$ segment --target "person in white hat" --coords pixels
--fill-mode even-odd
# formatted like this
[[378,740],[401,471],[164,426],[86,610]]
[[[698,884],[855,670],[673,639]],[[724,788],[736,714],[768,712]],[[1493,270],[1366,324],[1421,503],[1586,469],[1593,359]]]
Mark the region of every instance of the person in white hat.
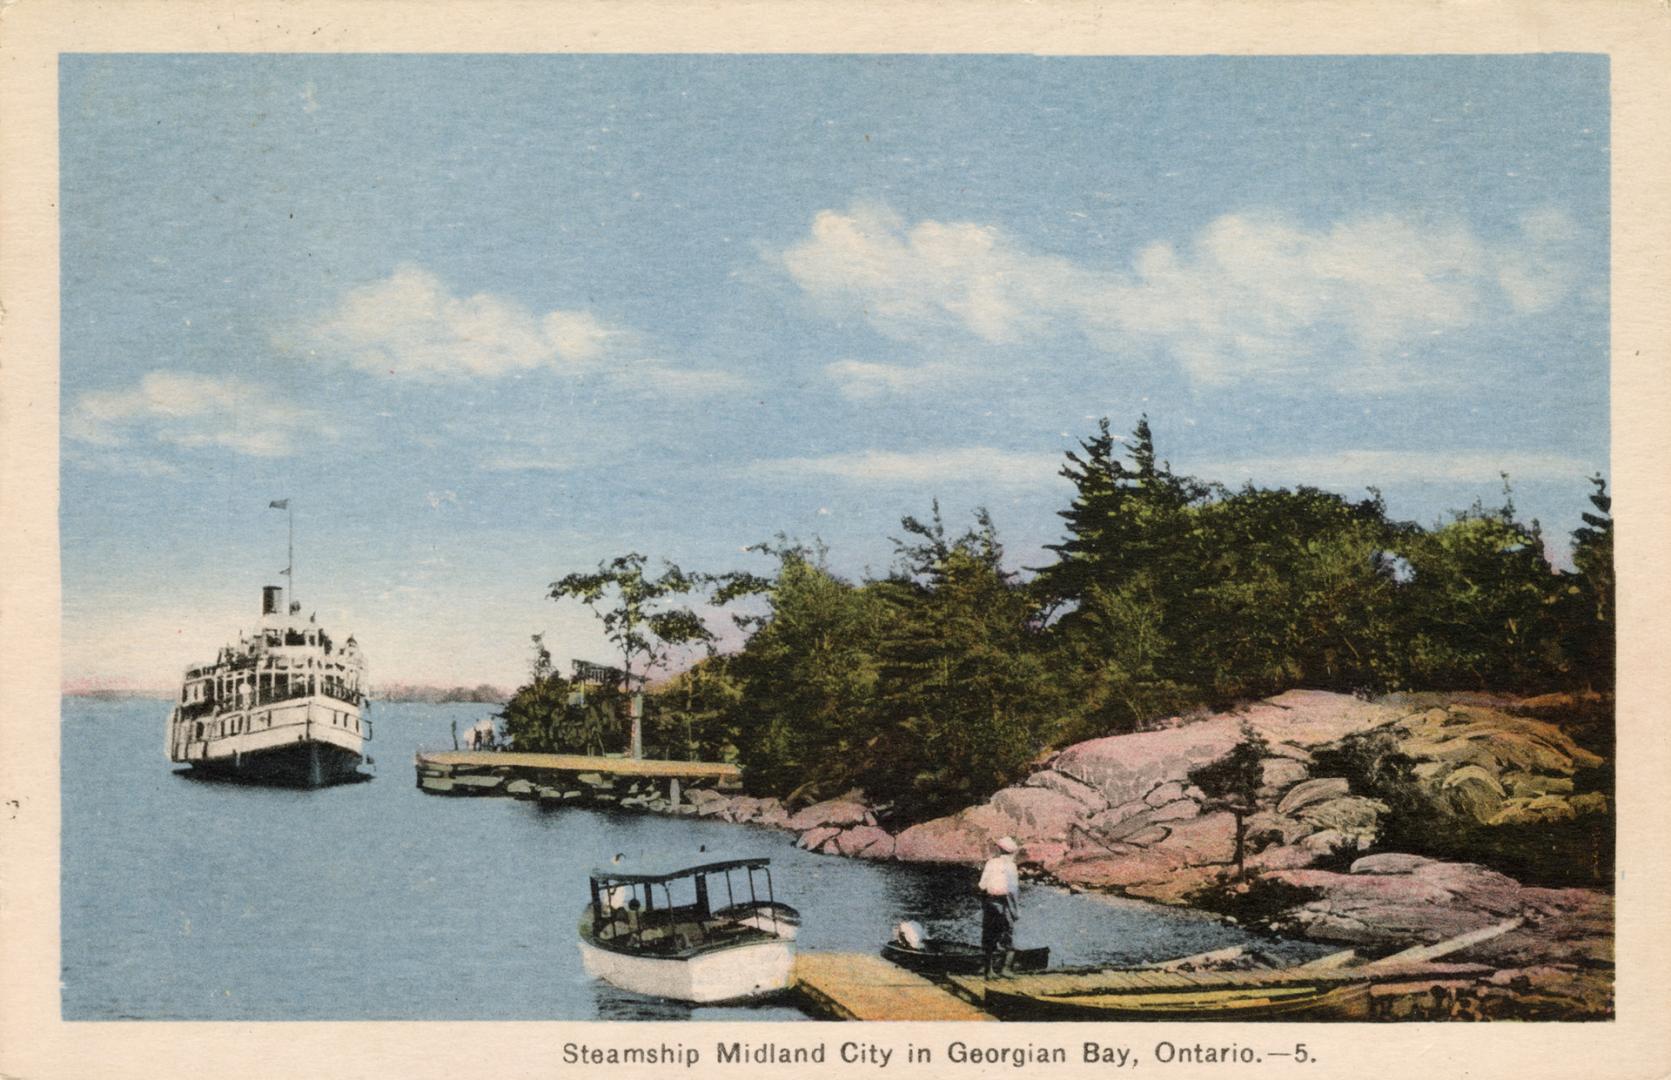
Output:
[[1013,940],[1014,926],[1019,914],[1019,875],[1014,856],[1019,846],[1011,836],[1001,836],[994,843],[995,852],[984,865],[978,887],[982,902],[982,947],[984,959],[985,977],[991,978],[995,970],[1001,976],[1008,974],[1014,957]]

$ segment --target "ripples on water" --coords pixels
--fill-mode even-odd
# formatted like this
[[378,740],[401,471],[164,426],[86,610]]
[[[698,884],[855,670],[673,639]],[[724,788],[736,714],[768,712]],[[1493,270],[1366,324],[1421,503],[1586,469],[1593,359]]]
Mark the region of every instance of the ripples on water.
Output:
[[[698,1008],[627,994],[584,976],[575,942],[588,869],[613,855],[769,855],[778,897],[802,909],[801,947],[873,952],[900,919],[917,919],[935,933],[979,940],[973,871],[870,863],[801,852],[788,833],[693,819],[539,806],[503,798],[440,798],[416,790],[410,759],[419,746],[440,747],[454,719],[462,729],[489,710],[485,706],[377,704],[376,781],[309,792],[195,780],[165,760],[166,701],[66,699],[63,704],[62,851],[63,1012],[66,1019],[314,1020],[799,1019],[803,1014],[782,1003],[740,1008]],[[1054,963],[1144,962],[1247,941],[1240,930],[1187,912],[1024,885],[1018,944],[1050,944]],[[1292,943],[1278,949],[1298,957],[1320,951]]]

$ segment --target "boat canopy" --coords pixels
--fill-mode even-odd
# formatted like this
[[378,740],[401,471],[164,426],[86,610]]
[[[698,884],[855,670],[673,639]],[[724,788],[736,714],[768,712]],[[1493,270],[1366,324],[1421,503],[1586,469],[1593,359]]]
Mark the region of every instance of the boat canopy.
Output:
[[725,860],[696,865],[658,864],[649,862],[623,863],[594,868],[590,873],[593,882],[619,884],[645,884],[662,883],[682,878],[741,869],[754,870],[768,867],[770,860],[764,857]]

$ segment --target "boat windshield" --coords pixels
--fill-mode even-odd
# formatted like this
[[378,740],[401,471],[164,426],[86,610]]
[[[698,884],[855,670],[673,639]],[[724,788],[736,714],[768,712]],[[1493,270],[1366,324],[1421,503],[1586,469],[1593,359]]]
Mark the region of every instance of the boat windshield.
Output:
[[767,858],[729,860],[674,869],[617,864],[592,870],[590,883],[592,931],[600,938],[637,949],[660,951],[668,947],[685,948],[744,933],[777,935],[781,907],[775,901]]

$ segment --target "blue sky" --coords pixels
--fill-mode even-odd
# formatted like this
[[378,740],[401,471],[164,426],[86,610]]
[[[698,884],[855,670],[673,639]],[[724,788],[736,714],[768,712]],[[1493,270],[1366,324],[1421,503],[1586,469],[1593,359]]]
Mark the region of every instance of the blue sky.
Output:
[[1604,56],[1308,58],[221,56],[66,56],[61,67],[63,583],[66,681],[165,686],[255,616],[258,591],[284,564],[284,519],[268,501],[289,496],[297,512],[298,595],[328,626],[360,635],[378,681],[515,683],[531,632],[545,631],[559,656],[606,656],[589,616],[543,598],[549,581],[630,549],[708,571],[765,566],[739,549],[780,532],[827,541],[838,571],[884,570],[899,517],[940,499],[952,523],[987,505],[1017,564],[1038,565],[1070,492],[1053,470],[1102,415],[1126,432],[1147,412],[1161,452],[1179,469],[1229,483],[1312,484],[1356,495],[1377,484],[1395,515],[1428,523],[1514,482],[1516,503],[1561,549],[1608,454],[1608,72]]

